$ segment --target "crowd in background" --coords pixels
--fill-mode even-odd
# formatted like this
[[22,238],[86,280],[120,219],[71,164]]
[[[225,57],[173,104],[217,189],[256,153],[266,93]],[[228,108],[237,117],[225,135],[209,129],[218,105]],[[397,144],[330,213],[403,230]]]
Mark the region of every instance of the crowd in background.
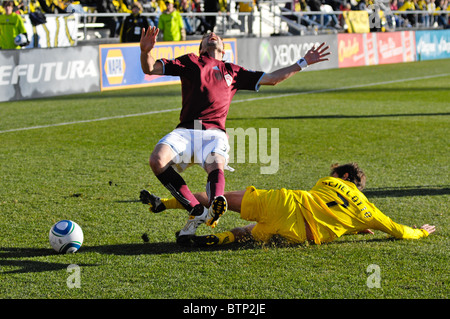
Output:
[[[310,11],[328,13],[321,16],[315,15],[310,15],[305,18],[302,16],[300,23],[307,26],[319,23],[319,18],[321,25],[330,26],[340,30],[345,22],[342,15],[331,14],[335,11],[347,11],[351,10],[362,11],[367,11],[370,17],[373,13],[387,25],[392,29],[399,28],[421,27],[425,28],[430,27],[449,28],[449,14],[445,13],[436,13],[436,11],[450,11],[449,0],[294,0],[285,4],[285,11],[305,12]],[[370,31],[385,31],[379,27],[375,27]],[[408,13],[411,11],[422,11],[424,14]],[[298,19],[298,15],[296,16],[291,16],[292,21]],[[392,13],[397,11],[397,15]]]
[[[96,12],[101,13],[128,13],[127,17],[97,17],[95,22],[102,23],[109,32],[109,37],[120,37],[120,42],[138,42],[140,37],[140,30],[149,26],[156,26],[160,28],[161,40],[174,41],[185,40],[187,35],[202,34],[208,31],[215,31],[218,13],[229,13],[231,8],[240,13],[248,13],[239,15],[239,21],[230,20],[231,16],[226,16],[232,28],[236,28],[246,34],[252,35],[253,18],[251,13],[259,9],[259,5],[264,0],[122,0],[18,0],[8,1],[4,0],[0,10],[0,48],[4,48],[5,37],[15,37],[23,33],[20,26],[13,26],[5,16],[15,15],[20,16],[29,14],[33,24],[45,23],[45,14]],[[304,25],[318,24],[320,19],[320,24],[340,29],[343,21],[341,15],[332,14],[333,11],[364,10],[371,12],[380,6],[385,19],[391,19],[390,23],[404,28],[415,26],[449,28],[449,14],[439,14],[434,11],[450,11],[449,0],[388,0],[332,0],[293,0],[279,2],[284,12],[292,13],[292,19]],[[303,16],[301,22],[293,12],[329,12],[329,15],[313,15]],[[191,12],[199,13],[203,12],[208,14],[191,17],[182,14]],[[13,4],[12,14],[6,11],[5,3]],[[420,11],[425,14],[411,14],[407,11]],[[143,12],[155,14],[151,16],[141,16]],[[403,14],[392,14],[392,11],[399,11]],[[14,46],[19,49],[24,43]]]

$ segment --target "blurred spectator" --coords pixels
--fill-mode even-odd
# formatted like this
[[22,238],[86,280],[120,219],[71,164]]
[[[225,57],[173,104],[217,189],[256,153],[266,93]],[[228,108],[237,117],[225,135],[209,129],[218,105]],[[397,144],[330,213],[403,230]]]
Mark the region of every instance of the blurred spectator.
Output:
[[425,24],[426,6],[426,1],[424,0],[414,0],[416,10],[424,11],[424,14],[418,14],[417,17],[417,23],[424,25]]
[[347,3],[347,1],[339,0],[323,0],[322,3],[330,5],[333,9],[333,11],[340,11],[340,8]]
[[[106,29],[107,29],[111,32],[110,33],[109,37],[115,37],[117,26],[117,20],[113,17],[98,17],[97,20],[98,23],[102,23],[104,24]],[[97,0],[97,12],[100,13],[116,13],[116,9],[114,5],[112,0]]]
[[239,23],[233,19],[230,13],[231,4],[232,0],[219,0],[220,12],[226,15],[226,22],[227,26],[225,26],[224,27],[224,33],[227,28],[228,25],[229,27],[230,25],[231,29],[240,29]]
[[[438,26],[440,26],[446,29],[450,28],[448,14],[444,13],[442,13],[437,16],[437,20]],[[448,0],[440,0],[439,3],[439,4],[436,8],[437,11],[450,11]]]
[[424,16],[424,25],[425,27],[429,27],[433,26],[434,22],[434,18],[433,13],[436,9],[436,6],[434,0],[426,0],[426,9],[428,14]]
[[214,31],[214,29],[216,25],[216,21],[217,13],[218,13],[220,9],[219,2],[218,0],[204,0],[204,12],[211,13],[216,13],[216,14],[212,16],[210,15],[206,16],[205,19],[206,21],[208,26],[206,31]]
[[[282,11],[299,12],[303,11],[306,9],[302,6],[302,2],[299,0],[294,0],[286,2],[284,8],[287,9]],[[297,16],[293,14],[294,15],[284,15],[289,19],[295,21],[297,21]]]
[[[249,34],[253,34],[253,12],[257,2],[256,0],[244,0],[246,1],[241,1],[236,3],[236,6],[240,14],[241,13],[250,13],[250,15],[239,15],[240,24],[240,28],[241,32],[245,33],[246,32]],[[247,24],[247,29],[246,27]]]
[[[396,14],[392,14],[392,16],[394,20],[394,22],[390,22],[394,25],[392,27],[395,29],[396,26],[401,26],[402,24],[402,20],[400,16],[401,15]],[[391,0],[390,4],[390,8],[391,12],[394,11],[398,11],[398,0]],[[435,0],[431,0],[433,1]]]
[[[321,0],[306,0],[306,2],[312,12],[317,12],[321,11]],[[316,23],[320,23],[321,18],[320,15],[311,15],[310,18],[310,20]]]
[[[415,3],[411,0],[405,0],[398,10],[399,11],[412,11],[416,10],[416,8]],[[412,26],[416,25],[416,18],[415,14],[402,14],[402,18],[405,19],[406,26]]]
[[[61,5],[60,4],[58,0],[39,0],[40,6],[45,13],[54,14],[65,12],[65,11]],[[79,4],[81,3],[79,1],[75,1]],[[74,1],[69,1],[72,2],[76,2]]]
[[[351,6],[350,2],[345,2],[347,3],[343,3],[340,7],[340,11],[349,11],[351,10]],[[345,20],[343,13],[339,18],[340,24],[344,29],[348,29],[348,27]]]
[[[204,16],[197,16],[196,19],[200,21],[200,23],[196,29],[196,32],[203,34],[207,32],[207,30],[209,30],[212,28],[211,27],[206,20]],[[201,5],[201,1],[199,0],[193,0],[194,4],[194,11],[199,13],[203,11]]]
[[121,13],[131,13],[131,5],[128,0],[113,0],[113,3],[116,8],[116,12]]
[[327,4],[321,4],[320,9],[321,12],[326,13],[330,13],[322,15],[321,19],[321,23],[324,27],[331,26],[336,28],[339,29],[341,28],[337,16],[332,12],[334,11],[331,5]]
[[143,12],[154,13],[157,15],[155,16],[148,17],[148,21],[150,26],[157,26],[158,24],[159,15],[161,14],[161,11],[157,1],[155,0],[150,0],[145,3],[144,4],[143,8]]
[[397,0],[391,0],[390,5],[390,9],[393,11],[397,11],[398,9],[398,5]]
[[65,12],[70,13],[75,13],[82,14],[85,12],[80,2],[78,1],[73,0],[69,0],[68,2],[67,0],[67,7],[65,8]]
[[14,5],[14,1],[3,1],[2,6],[5,14],[0,15],[0,49],[19,49],[23,46],[29,43],[28,41],[27,34],[22,17],[14,12],[13,13]]
[[23,2],[19,5],[21,8],[21,13],[27,13],[39,11],[43,11],[40,4],[38,0],[31,0],[27,2],[29,3],[23,3]]
[[141,15],[143,9],[141,3],[136,1],[132,4],[131,8],[132,12],[129,16],[124,19],[121,25],[120,32],[120,40],[122,43],[131,42],[139,42],[141,34],[143,27],[146,31],[149,28],[149,24],[147,19]]
[[219,10],[220,12],[229,13],[230,11],[230,2],[232,1],[226,0],[218,0],[219,6]]
[[[309,8],[305,0],[293,0],[285,3],[285,10],[283,11],[298,12],[305,11],[309,11]],[[304,15],[300,16],[293,14],[291,15],[285,15],[285,17],[295,22],[305,26],[309,26],[317,24],[317,23],[311,20],[308,16]],[[288,29],[289,33],[296,35],[300,34],[300,32],[294,28],[288,25]]]
[[[112,0],[114,6],[115,6],[117,14],[118,13],[132,13],[131,8],[131,3],[130,5],[129,1],[135,1],[133,0]],[[116,18],[116,30],[115,34],[120,33],[120,26],[121,26],[124,19],[123,15]]]
[[162,37],[164,41],[178,41],[186,39],[186,34],[181,16],[179,12],[175,9],[173,0],[166,0],[165,2],[166,10],[160,15],[158,23],[158,27],[163,35]]
[[[180,13],[191,13],[193,8],[193,4],[191,0],[180,0],[179,9]],[[182,16],[183,21],[186,32],[187,35],[191,35],[195,33],[193,28],[189,17],[187,16]]]
[[142,12],[149,13],[153,13],[156,15],[147,17],[147,19],[149,26],[153,27],[157,27],[158,25],[158,20],[159,16],[161,13],[161,9],[159,8],[158,1],[154,0],[141,0],[139,1],[142,5]]

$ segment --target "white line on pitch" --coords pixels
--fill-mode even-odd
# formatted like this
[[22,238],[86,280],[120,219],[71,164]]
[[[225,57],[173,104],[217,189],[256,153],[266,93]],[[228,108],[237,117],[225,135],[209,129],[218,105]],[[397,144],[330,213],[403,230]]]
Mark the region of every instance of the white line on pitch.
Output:
[[323,89],[293,93],[289,93],[277,95],[251,98],[243,100],[238,100],[233,103],[253,101],[257,100],[278,98],[308,94],[312,94],[330,92],[339,91],[358,88],[389,84],[398,83],[409,81],[421,80],[439,77],[449,76],[450,73],[444,73],[446,74],[431,75],[427,76],[410,78],[404,79],[394,80],[379,82],[365,84],[361,84],[355,85],[336,88],[331,88]]
[[83,123],[87,123],[117,119],[135,117],[154,114],[164,113],[168,112],[179,111],[180,107],[175,109],[171,109],[152,111],[141,113],[113,116],[109,117],[105,117],[94,119],[74,121],[43,125],[12,129],[0,131],[0,135],[2,133],[22,131],[38,129],[45,128],[61,126],[77,124]]
[[[345,90],[366,87],[411,81],[421,80],[439,77],[449,76],[450,73],[445,73],[443,74],[433,75],[418,77],[394,80],[348,86],[336,88],[332,88],[308,91],[275,95],[251,98],[233,101],[232,103],[238,103],[254,101],[258,100],[279,98],[300,95],[321,93]],[[43,125],[12,129],[4,130],[0,131],[0,134],[5,133],[38,129],[61,126],[71,125],[83,123],[87,123],[110,120],[142,116],[177,111],[181,108],[172,108],[174,109],[159,110],[147,112],[132,114],[98,118],[96,119],[83,120]]]

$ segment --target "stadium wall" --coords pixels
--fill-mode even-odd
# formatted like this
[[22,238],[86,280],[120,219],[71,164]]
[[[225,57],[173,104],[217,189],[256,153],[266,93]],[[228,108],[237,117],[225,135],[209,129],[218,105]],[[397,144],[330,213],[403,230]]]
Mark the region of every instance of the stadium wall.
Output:
[[93,92],[100,90],[100,85],[98,47],[90,46],[82,46],[80,47],[58,48],[23,50],[6,50],[0,51],[0,101],[20,100],[59,95]]
[[[136,87],[170,84],[178,82],[178,78],[170,77],[145,76],[140,69],[138,44],[117,44],[109,45],[23,50],[0,50],[0,101],[22,100],[52,96]],[[311,36],[234,39],[226,39],[226,60],[254,70],[269,72],[293,63],[313,45],[325,42],[330,45],[332,54],[329,62],[311,66],[305,70],[314,70],[406,62],[435,59],[450,58],[450,30],[432,30],[430,31],[407,31],[383,33],[363,33]],[[164,42],[158,43],[155,49],[155,58],[172,58],[189,52],[198,53],[198,41]]]

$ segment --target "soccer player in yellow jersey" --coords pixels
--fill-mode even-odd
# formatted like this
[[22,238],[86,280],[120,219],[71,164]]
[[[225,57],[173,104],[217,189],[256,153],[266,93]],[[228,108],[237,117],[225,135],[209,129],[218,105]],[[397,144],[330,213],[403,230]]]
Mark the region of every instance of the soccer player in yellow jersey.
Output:
[[[435,231],[435,226],[426,224],[418,229],[399,224],[393,221],[368,200],[362,192],[365,186],[366,176],[356,162],[342,165],[335,164],[331,168],[330,176],[321,178],[310,191],[281,189],[277,190],[261,190],[249,185],[246,190],[225,192],[229,210],[239,212],[242,219],[257,222],[246,226],[235,228],[230,231],[203,236],[192,236],[189,241],[184,241],[180,244],[211,245],[219,245],[247,239],[253,239],[257,241],[268,242],[273,236],[277,235],[282,237],[291,243],[301,243],[307,241],[312,241],[317,244],[329,242],[342,235],[363,232],[372,233],[370,229],[383,231],[397,238],[410,239],[416,239],[428,236]],[[151,211],[160,212],[166,209],[183,208],[175,198],[165,199],[152,195],[150,206]],[[203,205],[207,205],[208,198],[205,192],[193,194]]]

